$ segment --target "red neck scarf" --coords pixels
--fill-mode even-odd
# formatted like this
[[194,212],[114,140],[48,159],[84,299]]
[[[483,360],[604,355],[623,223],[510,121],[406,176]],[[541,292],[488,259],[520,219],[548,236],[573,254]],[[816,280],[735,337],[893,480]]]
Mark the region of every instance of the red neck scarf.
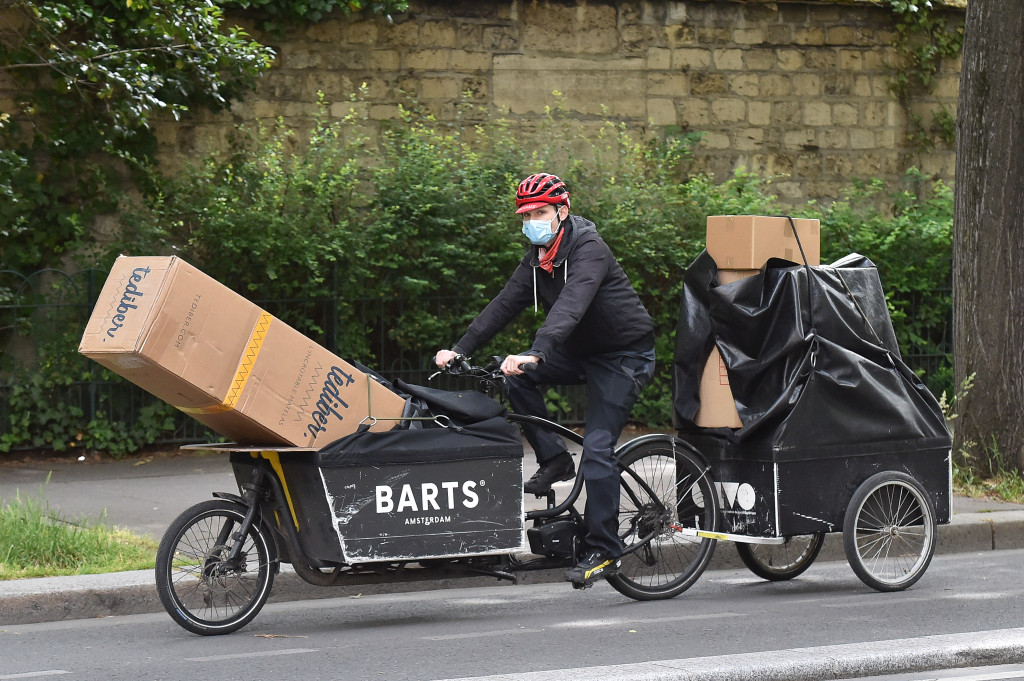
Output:
[[548,247],[539,249],[539,264],[542,269],[549,273],[553,273],[554,265],[554,261],[560,244],[566,229],[561,229],[558,235],[552,244]]

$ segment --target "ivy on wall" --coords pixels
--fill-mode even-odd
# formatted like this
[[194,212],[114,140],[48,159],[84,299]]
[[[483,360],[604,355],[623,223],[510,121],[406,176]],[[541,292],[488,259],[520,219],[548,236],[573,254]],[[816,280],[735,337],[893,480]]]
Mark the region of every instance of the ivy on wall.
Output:
[[909,139],[917,148],[932,149],[937,142],[952,145],[955,141],[955,116],[944,107],[934,114],[930,123],[911,111],[911,104],[915,99],[933,92],[942,61],[956,57],[961,53],[963,42],[963,26],[951,26],[947,16],[939,12],[930,0],[888,0],[896,21],[895,49],[899,63],[889,83],[890,91],[906,112],[910,126]]

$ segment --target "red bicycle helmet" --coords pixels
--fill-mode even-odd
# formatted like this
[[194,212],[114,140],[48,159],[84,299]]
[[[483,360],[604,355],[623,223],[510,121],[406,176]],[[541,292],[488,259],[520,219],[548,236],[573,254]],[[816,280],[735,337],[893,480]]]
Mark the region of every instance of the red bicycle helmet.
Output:
[[529,176],[519,184],[516,194],[516,213],[520,214],[547,205],[570,204],[570,194],[565,184],[558,176],[545,173],[537,173]]

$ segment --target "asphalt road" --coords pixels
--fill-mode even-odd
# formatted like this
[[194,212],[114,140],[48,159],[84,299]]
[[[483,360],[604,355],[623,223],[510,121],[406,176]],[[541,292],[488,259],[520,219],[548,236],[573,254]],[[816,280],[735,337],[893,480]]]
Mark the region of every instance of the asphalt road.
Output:
[[[791,582],[767,583],[740,569],[710,571],[689,591],[674,600],[643,603],[627,600],[604,584],[582,592],[557,583],[358,596],[268,605],[250,625],[231,636],[198,638],[177,627],[164,613],[0,627],[0,679],[66,675],[80,680],[213,678],[278,679],[282,678],[417,681],[470,678],[500,681],[726,679],[805,679],[846,678],[950,666],[1020,662],[1024,649],[1024,587],[1019,578],[1024,549],[937,556],[925,577],[907,592],[878,593],[862,585],[844,562],[816,563],[806,574]],[[1000,641],[999,654],[984,649]]]

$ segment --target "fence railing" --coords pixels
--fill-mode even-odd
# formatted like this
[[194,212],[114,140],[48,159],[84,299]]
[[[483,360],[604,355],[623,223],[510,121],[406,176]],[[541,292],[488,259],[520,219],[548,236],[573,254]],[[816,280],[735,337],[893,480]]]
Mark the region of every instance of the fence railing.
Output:
[[[78,343],[107,273],[101,270],[89,269],[71,273],[49,269],[26,275],[0,269],[0,433],[10,432],[15,411],[11,402],[18,386],[32,385],[33,376],[44,369],[65,377],[55,395],[51,394],[55,409],[70,410],[88,422],[98,415],[113,422],[133,424],[159,400],[76,353]],[[318,320],[314,331],[304,330],[310,338],[342,357],[353,357],[343,340],[358,337],[359,352],[354,358],[391,379],[400,378],[411,383],[423,383],[432,371],[431,356],[437,347],[411,349],[405,344],[395,341],[393,331],[409,309],[442,311],[460,305],[471,311],[479,310],[485,301],[477,299],[430,298],[413,300],[395,299],[342,299],[337,296],[316,299],[254,301],[276,317]],[[913,368],[931,377],[949,373],[951,340],[948,323],[932,331],[919,347],[904,348],[904,360]],[[175,411],[175,430],[157,441],[163,443],[183,443],[209,440],[214,435],[193,419]],[[584,395],[579,386],[564,390],[562,422],[577,423],[582,422]],[[338,308],[345,305],[347,325],[358,319],[359,332],[339,329]],[[450,341],[461,330],[451,329],[451,338],[437,338],[438,344]]]

